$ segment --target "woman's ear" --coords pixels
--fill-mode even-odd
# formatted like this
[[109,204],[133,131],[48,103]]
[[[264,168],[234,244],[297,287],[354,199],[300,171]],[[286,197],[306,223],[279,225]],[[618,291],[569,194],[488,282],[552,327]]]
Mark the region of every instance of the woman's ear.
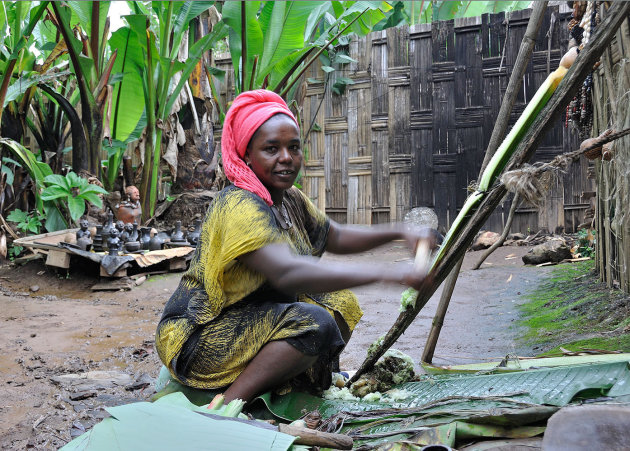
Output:
[[247,151],[243,157],[244,162],[245,162],[248,167],[250,166],[250,158],[248,153]]

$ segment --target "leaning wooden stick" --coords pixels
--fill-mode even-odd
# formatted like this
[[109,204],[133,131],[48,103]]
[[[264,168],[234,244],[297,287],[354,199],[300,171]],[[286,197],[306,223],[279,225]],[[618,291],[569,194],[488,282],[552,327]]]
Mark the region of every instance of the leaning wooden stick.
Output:
[[550,100],[550,95],[540,95],[549,103],[543,108],[537,108],[535,114],[527,120],[528,130],[520,138],[520,142],[512,149],[511,155],[501,155],[497,152],[487,169],[491,171],[481,179],[479,191],[469,197],[463,209],[465,220],[456,221],[458,233],[449,234],[449,243],[445,242],[433,262],[430,276],[419,290],[414,306],[402,312],[379,346],[371,352],[356,373],[348,382],[348,385],[355,381],[365,372],[371,369],[378,360],[394,343],[412,322],[469,246],[477,232],[506,194],[506,188],[500,184],[493,186],[503,170],[517,168],[530,159],[537,147],[538,142],[549,125],[562,111],[586,76],[614,37],[617,30],[630,12],[630,2],[613,2],[607,12],[606,17],[598,27],[596,32],[568,72],[564,71],[562,84],[555,80],[560,73],[554,72],[553,79],[549,85],[556,89],[554,97]]
[[[488,164],[497,151],[506,133],[510,116],[518,94],[521,82],[531,58],[539,31],[545,16],[548,1],[535,2],[519,50],[501,105],[484,158],[479,174],[480,179]],[[459,274],[463,261],[463,256],[457,263],[445,281],[441,296],[421,358],[422,362],[431,363],[441,330]]]

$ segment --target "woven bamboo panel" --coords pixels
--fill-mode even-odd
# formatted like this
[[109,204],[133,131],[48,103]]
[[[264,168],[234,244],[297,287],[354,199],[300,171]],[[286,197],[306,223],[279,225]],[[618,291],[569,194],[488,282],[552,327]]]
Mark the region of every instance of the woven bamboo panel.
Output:
[[[439,218],[440,227],[447,230],[468,195],[467,187],[475,182],[510,73],[531,11],[513,13],[508,19],[502,14],[391,29],[352,40],[349,49],[350,56],[357,61],[345,66],[341,73],[355,81],[342,97],[326,92],[324,103],[325,118],[317,117],[322,130],[311,134],[309,146],[314,148],[321,134],[325,136],[325,157],[312,150],[313,163],[307,164],[306,177],[320,178],[323,172],[326,182],[326,210],[339,221],[364,224],[401,220],[412,207],[423,206],[434,208]],[[563,230],[573,231],[583,219],[588,206],[581,198],[582,192],[590,190],[586,172],[589,167],[580,163],[571,168],[544,200],[545,208],[540,211],[523,206],[517,209],[514,231]],[[554,7],[548,13],[540,35],[511,119],[513,124],[537,88],[558,63],[567,41],[566,23],[570,18],[567,10]],[[577,145],[577,136],[560,122],[541,141],[542,150],[536,158],[546,160]],[[322,92],[309,83],[304,108],[307,123],[321,100]],[[502,229],[510,202],[509,197],[489,220],[485,227],[498,231]],[[316,190],[321,190],[319,182],[305,185],[308,195],[321,201]],[[555,25],[551,27],[551,13],[556,15]],[[314,69],[309,76],[317,77]],[[370,159],[356,160],[364,156]]]

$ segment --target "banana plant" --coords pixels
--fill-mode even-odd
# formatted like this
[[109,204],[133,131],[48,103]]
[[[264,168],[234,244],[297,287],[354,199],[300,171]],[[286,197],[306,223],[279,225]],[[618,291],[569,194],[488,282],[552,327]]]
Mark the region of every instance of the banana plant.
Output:
[[328,47],[338,37],[352,32],[362,35],[372,31],[374,25],[385,18],[384,12],[392,9],[387,2],[377,1],[366,1],[348,2],[230,1],[223,4],[222,14],[223,20],[229,28],[229,46],[235,78],[236,94],[251,89],[266,88],[290,97],[290,91],[302,74]]
[[[142,95],[141,101],[146,119],[145,149],[140,190],[144,222],[153,216],[157,200],[160,161],[162,153],[162,140],[163,128],[181,91],[202,55],[228,33],[221,21],[213,31],[191,45],[188,50],[188,57],[185,62],[178,61],[178,53],[182,42],[188,30],[190,21],[214,4],[214,2],[189,1],[185,2],[151,2],[151,10],[140,2],[131,3],[133,14],[124,16],[129,26],[118,31],[112,43],[113,48],[124,54],[125,74],[129,71],[136,74],[129,84],[124,80],[116,96],[124,90],[131,90],[131,83],[142,86],[135,96],[125,97],[121,95],[113,110],[124,108],[119,102],[134,102]],[[114,122],[117,134],[122,123],[117,115]],[[131,126],[126,124],[127,130]]]
[[30,38],[36,25],[40,20],[45,12],[49,2],[45,1],[40,2],[36,7],[30,8],[30,2],[0,2],[0,30],[5,37],[2,47],[2,54],[4,55],[0,60],[0,72],[2,75],[0,86],[0,125],[4,114],[7,92],[17,64],[22,61],[27,49]]
[[486,14],[495,14],[501,12],[509,12],[517,10],[529,8],[531,3],[530,1],[447,1],[415,0],[417,1],[402,1],[394,2],[394,8],[401,8],[401,12],[398,17],[399,23],[401,19],[412,25],[419,23],[430,23],[434,21],[451,20],[456,18],[471,17],[476,17]]
[[[107,58],[105,54],[107,38],[109,31],[109,21],[107,17],[110,1],[93,1],[91,2],[68,2],[64,4],[57,2],[50,2],[55,15],[49,16],[63,38],[71,63],[71,67],[76,79],[81,108],[81,120],[87,144],[87,153],[83,154],[79,149],[73,149],[73,168],[74,172],[87,171],[100,178],[101,174],[101,152],[102,148],[104,111],[109,95],[108,85],[117,53],[113,52]],[[73,100],[67,102],[72,105]],[[74,25],[78,20],[78,25]]]

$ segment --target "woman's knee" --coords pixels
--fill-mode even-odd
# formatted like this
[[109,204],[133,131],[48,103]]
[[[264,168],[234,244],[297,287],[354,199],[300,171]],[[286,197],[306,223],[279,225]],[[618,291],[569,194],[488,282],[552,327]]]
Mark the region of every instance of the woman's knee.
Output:
[[334,341],[342,335],[339,326],[335,320],[325,308],[317,305],[305,303],[300,303],[300,306],[304,311],[318,327],[314,333],[316,341],[322,346],[325,346]]

